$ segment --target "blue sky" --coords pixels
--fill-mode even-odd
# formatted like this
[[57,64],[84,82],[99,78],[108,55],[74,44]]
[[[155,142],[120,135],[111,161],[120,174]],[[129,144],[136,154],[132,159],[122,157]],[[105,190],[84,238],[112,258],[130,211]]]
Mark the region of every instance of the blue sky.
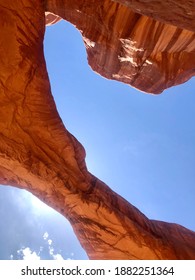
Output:
[[[170,222],[178,223],[195,231],[195,191],[194,187],[195,179],[194,167],[195,163],[195,121],[195,78],[182,85],[165,90],[163,94],[156,96],[142,93],[124,84],[114,81],[110,81],[93,72],[87,64],[86,52],[79,32],[69,23],[62,21],[57,24],[47,28],[45,39],[45,55],[54,98],[60,115],[66,127],[85,147],[87,154],[86,160],[89,171],[105,182],[115,191],[124,197],[150,218]],[[59,214],[40,203],[27,192],[4,186],[0,188],[0,228],[0,259],[30,258],[53,259],[87,259],[86,254],[81,248],[68,222]]]

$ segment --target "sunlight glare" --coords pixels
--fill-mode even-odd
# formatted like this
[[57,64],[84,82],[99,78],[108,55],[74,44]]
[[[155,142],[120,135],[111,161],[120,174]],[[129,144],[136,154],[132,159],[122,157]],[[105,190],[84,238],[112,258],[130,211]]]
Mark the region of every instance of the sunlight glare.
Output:
[[32,207],[34,211],[41,213],[46,213],[47,211],[47,214],[54,214],[56,211],[44,203],[39,199],[36,196],[29,194],[29,199]]

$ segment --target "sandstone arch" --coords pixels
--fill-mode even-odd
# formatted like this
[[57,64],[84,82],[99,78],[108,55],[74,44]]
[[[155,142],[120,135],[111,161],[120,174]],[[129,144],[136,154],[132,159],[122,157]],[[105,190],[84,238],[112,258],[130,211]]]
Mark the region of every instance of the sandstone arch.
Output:
[[[116,78],[148,92],[158,93],[168,86],[183,82],[190,78],[194,73],[192,62],[194,57],[194,35],[192,31],[182,30],[156,22],[152,19],[133,14],[128,7],[122,6],[111,1],[98,1],[102,4],[94,11],[99,11],[99,20],[106,23],[102,25],[97,24],[97,38],[92,38],[87,23],[79,14],[85,13],[85,19],[89,19],[95,8],[86,1],[72,1],[69,8],[69,1],[58,1],[48,2],[46,7],[44,1],[37,0],[35,9],[35,1],[30,0],[22,1],[10,1],[0,0],[0,7],[0,50],[3,54],[0,60],[0,103],[1,107],[0,126],[0,183],[27,189],[41,199],[68,218],[71,223],[78,238],[91,259],[193,259],[195,255],[195,233],[177,225],[150,220],[137,209],[115,193],[107,186],[88,172],[85,163],[85,151],[81,144],[66,129],[59,116],[52,96],[43,53],[43,40],[45,24],[44,14],[47,9],[67,19],[68,15],[78,21],[77,26],[83,33],[85,43],[88,48],[89,62],[93,68],[98,64],[100,73],[110,78]],[[137,19],[148,23],[151,27],[151,32],[155,27],[160,33],[167,32],[173,40],[162,46],[168,50],[164,54],[163,50],[153,53],[152,59],[160,62],[151,62],[152,48],[148,50],[141,45],[135,46],[126,34],[123,38],[117,37],[120,33],[127,32],[120,27],[121,15],[127,15],[127,22],[130,17],[137,24]],[[151,80],[141,67],[146,63],[148,68],[147,73],[158,70],[155,80]],[[117,35],[111,38],[107,29],[111,22]],[[180,43],[178,52],[174,50],[176,41]],[[116,56],[120,58],[117,65],[112,64]],[[137,51],[143,54],[144,60],[139,56],[134,56]],[[120,48],[115,48],[117,41],[121,44]],[[110,59],[105,59],[107,51],[110,55]],[[176,67],[176,60],[180,62],[180,68]],[[135,61],[130,59],[130,55],[134,57]],[[162,67],[169,62],[167,68]],[[156,48],[157,41],[152,45]],[[90,1],[94,6],[96,1]],[[122,53],[116,52],[122,48]],[[157,79],[162,73],[162,79]],[[112,14],[112,21],[110,17],[110,10]],[[139,27],[144,28],[144,24]],[[136,79],[131,78],[136,75]]]

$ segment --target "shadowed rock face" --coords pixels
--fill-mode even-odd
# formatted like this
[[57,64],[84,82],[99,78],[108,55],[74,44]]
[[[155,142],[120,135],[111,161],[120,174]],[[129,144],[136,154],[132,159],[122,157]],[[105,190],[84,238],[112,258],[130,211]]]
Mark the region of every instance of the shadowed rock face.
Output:
[[[112,1],[65,1],[48,1],[47,6],[44,5],[45,1],[38,0],[14,1],[0,0],[0,105],[1,109],[0,120],[0,184],[10,185],[26,189],[68,218],[81,244],[91,259],[195,259],[195,233],[179,225],[150,220],[137,209],[88,172],[85,163],[85,152],[83,147],[66,129],[59,116],[52,96],[43,53],[43,39],[45,27],[45,11],[49,11],[73,22],[82,32],[88,51],[89,61],[95,70],[110,78],[114,77],[126,82],[131,80],[131,84],[146,91],[158,92],[167,86],[187,80],[193,73],[191,62],[193,54],[194,35],[191,31],[183,30],[157,22],[152,19],[133,13],[126,7]],[[147,64],[149,79],[141,67],[138,72],[141,62]],[[56,21],[55,14],[46,19],[48,24]],[[153,77],[153,70],[157,72],[159,79]],[[146,34],[146,24],[150,31]],[[148,34],[154,34],[147,40]],[[137,75],[132,83],[133,77]]]

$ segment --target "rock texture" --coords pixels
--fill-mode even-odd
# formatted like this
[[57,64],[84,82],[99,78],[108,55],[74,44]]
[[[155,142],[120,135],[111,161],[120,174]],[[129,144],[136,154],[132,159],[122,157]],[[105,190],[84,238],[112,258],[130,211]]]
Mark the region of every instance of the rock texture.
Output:
[[[127,28],[123,29],[123,21],[125,26],[129,23],[129,32],[134,32],[135,36],[143,36],[144,23],[139,25],[139,32],[135,30],[139,20],[148,21],[150,32],[160,24],[161,28],[157,28],[155,44],[148,41],[148,50],[151,54],[161,48],[176,49],[175,38],[167,46],[168,38],[164,44],[162,33],[170,34],[169,28],[148,18],[133,14],[129,9],[111,1],[54,1],[45,7],[45,1],[39,0],[12,1],[6,0],[0,0],[0,105],[1,109],[0,120],[0,184],[9,185],[27,189],[46,203],[67,217],[83,247],[91,259],[195,259],[195,233],[179,225],[150,220],[137,209],[88,172],[85,163],[85,152],[83,147],[66,129],[59,116],[52,96],[43,53],[43,41],[45,26],[45,11],[50,11],[56,13],[62,18],[72,17],[83,32],[86,44],[89,48],[89,60],[96,60],[96,65],[105,71],[114,71],[119,68],[114,59],[120,41],[123,51],[119,55],[119,61],[123,64],[126,50],[133,54],[135,48],[146,47],[146,37],[139,41],[139,46],[129,42],[129,35],[121,36],[123,32],[127,33]],[[187,79],[192,73],[191,63],[193,43],[194,38],[192,32],[175,28],[172,36],[183,43],[177,44],[178,52],[177,59],[184,74],[180,74],[183,80]],[[174,56],[166,57],[165,62],[169,64],[164,68],[164,72],[169,77],[170,69],[174,69]],[[164,78],[155,83],[155,89],[162,89]],[[141,86],[147,85],[144,81],[144,73],[140,72],[139,77]],[[49,18],[47,23],[55,21],[55,16]],[[127,60],[129,74],[133,69]],[[127,64],[123,69],[123,73],[127,73]],[[113,30],[117,30],[118,35],[114,36]],[[97,17],[95,10],[99,11],[99,17]],[[95,54],[93,44],[97,45]],[[148,65],[153,65],[148,58]],[[102,6],[95,6],[97,2]],[[108,57],[105,63],[106,52]],[[186,49],[183,53],[180,49]],[[172,73],[174,77],[175,69]]]
[[49,26],[54,24],[60,21],[61,19],[60,17],[50,12],[45,12],[45,22],[46,26]]
[[154,18],[156,20],[173,25],[185,29],[190,30],[194,32],[195,30],[195,0],[168,0],[164,1],[158,0],[114,0],[117,2],[127,6],[135,12]]
[[[186,81],[195,74],[194,64],[195,58],[195,24],[194,9],[190,10],[195,5],[195,1],[187,1],[186,6],[182,0],[174,1],[180,3],[173,9],[173,1],[130,1],[92,0],[71,1],[47,0],[47,10],[52,12],[71,22],[80,30],[87,49],[88,61],[93,70],[99,73],[109,79],[115,79],[126,83],[142,91],[152,93],[159,93],[169,87],[182,83]],[[172,22],[181,22],[185,17],[189,17],[188,24],[188,30],[179,28],[169,23]],[[133,12],[129,7],[129,5],[135,9],[136,2],[139,2],[139,13],[144,6],[145,14],[157,15],[152,18]],[[169,13],[174,10],[175,17],[169,17]],[[161,22],[153,19],[161,17]],[[125,1],[126,5],[118,4]],[[186,13],[184,8],[186,7]]]

